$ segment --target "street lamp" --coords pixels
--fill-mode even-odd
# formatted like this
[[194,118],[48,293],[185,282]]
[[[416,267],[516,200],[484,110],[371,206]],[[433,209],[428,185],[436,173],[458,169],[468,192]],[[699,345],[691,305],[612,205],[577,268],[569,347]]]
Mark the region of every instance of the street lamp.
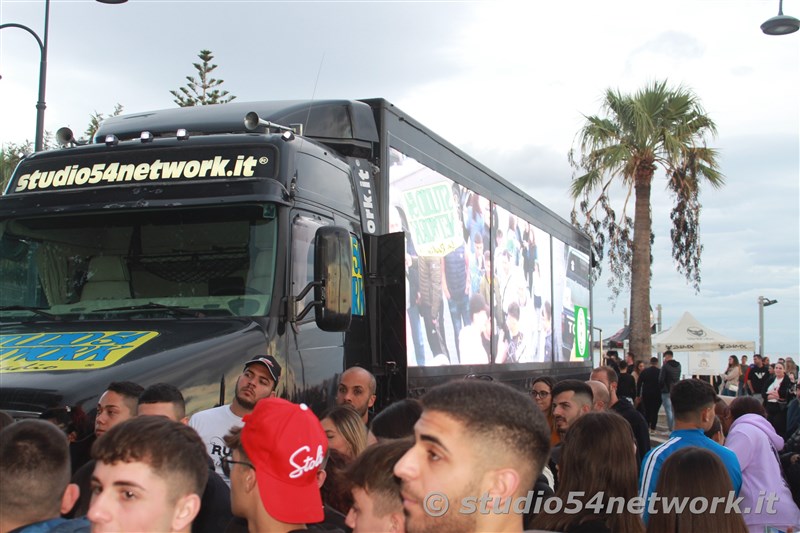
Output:
[[767,20],[761,26],[762,31],[766,34],[771,35],[784,35],[796,32],[800,27],[800,20],[790,16],[783,15],[782,6],[782,0],[779,0],[779,11],[778,15]]
[[778,301],[769,299],[762,296],[758,296],[759,314],[759,352],[762,357],[764,356],[764,328],[763,309],[774,304],[778,303]]
[[[40,49],[40,61],[39,76],[38,99],[36,106],[37,111],[36,126],[36,133],[34,147],[36,153],[44,149],[44,112],[46,108],[45,98],[46,86],[47,55],[48,47],[49,22],[50,0],[45,0],[45,15],[43,39],[37,33],[27,26],[16,23],[8,23],[0,25],[0,30],[7,28],[16,28],[24,30],[34,37]],[[126,2],[128,0],[97,0],[98,2],[105,3],[117,4]]]
[[601,366],[603,363],[603,339],[602,328],[594,326],[592,326],[592,330],[596,330],[599,331],[599,363],[596,365],[593,366]]

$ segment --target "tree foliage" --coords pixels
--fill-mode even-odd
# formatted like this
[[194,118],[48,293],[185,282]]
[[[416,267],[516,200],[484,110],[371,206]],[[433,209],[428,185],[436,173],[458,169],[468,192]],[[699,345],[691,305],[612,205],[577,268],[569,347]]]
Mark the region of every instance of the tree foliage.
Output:
[[32,153],[34,147],[32,141],[28,140],[22,143],[4,143],[0,149],[0,191],[4,191],[13,172],[20,161]]
[[85,138],[90,142],[91,142],[100,125],[105,118],[117,116],[121,114],[123,110],[123,106],[121,104],[117,103],[114,108],[113,112],[109,115],[105,115],[96,111],[90,115],[90,121],[84,133]]
[[212,78],[211,73],[219,66],[211,63],[213,56],[210,50],[201,50],[198,56],[202,63],[192,63],[197,73],[197,79],[193,76],[186,76],[187,84],[176,90],[169,91],[175,97],[174,102],[181,107],[187,107],[199,105],[222,104],[230,102],[236,98],[227,91],[219,88],[225,81]]
[[[671,214],[672,255],[678,268],[695,291],[699,291],[702,247],[699,234],[700,186],[703,180],[718,189],[725,181],[718,169],[717,152],[706,146],[706,137],[716,135],[716,125],[706,114],[695,94],[685,87],[670,88],[665,80],[651,83],[634,94],[624,94],[610,89],[605,92],[601,114],[586,117],[586,122],[577,135],[578,151],[570,150],[569,159],[574,171],[570,191],[575,201],[571,221],[589,234],[598,262],[593,278],[599,277],[602,262],[607,253],[610,271],[609,287],[614,301],[625,288],[631,288],[631,325],[634,330],[634,313],[649,315],[649,297],[653,240],[650,201],[651,186],[656,170],[662,169],[666,177],[666,187],[673,199]],[[649,350],[649,324],[647,324],[646,348],[643,343],[639,350]],[[624,197],[621,203],[611,198],[621,190]],[[630,212],[631,197],[634,204],[634,217]]]
[[[7,184],[10,179],[13,172],[21,160],[33,153],[34,149],[34,145],[32,141],[26,139],[24,142],[18,143],[11,142],[5,143],[0,147],[0,191],[4,191]],[[89,123],[84,132],[84,139],[80,140],[79,143],[91,142],[102,120],[110,116],[116,116],[122,113],[123,109],[122,105],[118,103],[111,114],[105,115],[96,111],[90,115]],[[57,148],[52,132],[45,131],[43,142],[43,150],[49,150]]]

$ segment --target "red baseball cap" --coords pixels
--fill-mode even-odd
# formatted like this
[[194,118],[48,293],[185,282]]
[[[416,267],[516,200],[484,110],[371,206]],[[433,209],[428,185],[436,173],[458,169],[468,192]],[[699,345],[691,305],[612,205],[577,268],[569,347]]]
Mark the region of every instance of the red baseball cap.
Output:
[[253,412],[243,418],[244,426],[241,433],[242,444],[245,452],[254,466],[262,503],[268,514],[279,521],[292,524],[305,524],[321,522],[324,518],[323,505],[317,481],[317,472],[324,459],[328,444],[327,437],[316,415],[304,404],[295,404],[283,399],[269,397],[258,402]]

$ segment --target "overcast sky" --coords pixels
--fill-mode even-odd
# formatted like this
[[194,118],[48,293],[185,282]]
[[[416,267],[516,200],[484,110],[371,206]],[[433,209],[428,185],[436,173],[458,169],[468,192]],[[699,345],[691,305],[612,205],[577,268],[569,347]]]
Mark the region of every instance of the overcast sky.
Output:
[[[631,92],[656,78],[693,88],[720,130],[715,142],[727,183],[723,189],[702,192],[701,237],[704,245],[701,292],[698,296],[677,273],[670,256],[669,223],[670,198],[664,191],[664,176],[658,176],[653,191],[655,244],[651,301],[662,306],[665,329],[688,310],[707,326],[737,340],[758,341],[758,295],[779,300],[765,311],[765,353],[798,356],[800,339],[800,33],[779,37],[763,35],[758,25],[777,14],[778,0],[718,1],[703,0],[508,2],[312,2],[132,0],[116,7],[87,0],[51,0],[45,129],[52,132],[65,124],[82,133],[92,112],[108,113],[120,102],[128,113],[175,106],[168,91],[182,86],[200,49],[212,49],[219,67],[214,73],[239,100],[384,97],[521,188],[566,219],[573,205],[567,192],[572,174],[566,156],[585,115],[596,114],[603,91],[609,87]],[[0,143],[34,138],[39,54],[34,38],[19,29],[0,31]],[[622,295],[613,310],[603,279],[594,288],[594,322],[606,336],[622,327],[629,294]],[[22,23],[43,34],[44,0],[0,0],[0,23]],[[800,0],[785,0],[784,13],[800,18]]]

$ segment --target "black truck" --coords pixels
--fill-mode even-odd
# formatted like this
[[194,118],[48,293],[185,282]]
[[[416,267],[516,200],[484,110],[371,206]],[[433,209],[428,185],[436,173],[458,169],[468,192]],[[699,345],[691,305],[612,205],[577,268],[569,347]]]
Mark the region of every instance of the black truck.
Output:
[[64,134],[65,148],[32,154],[20,163],[0,200],[0,408],[17,417],[32,417],[51,407],[80,406],[89,413],[110,381],[130,380],[145,385],[166,381],[182,389],[191,413],[227,401],[243,362],[258,354],[273,354],[285,368],[277,394],[293,401],[307,402],[317,413],[332,403],[341,371],[359,364],[378,376],[378,406],[406,396],[417,396],[436,383],[472,375],[523,385],[536,375],[587,375],[591,362],[584,349],[590,337],[591,291],[588,276],[590,245],[586,236],[539,203],[383,99],[235,103],[132,114],[106,119],[90,144],[79,145]]

